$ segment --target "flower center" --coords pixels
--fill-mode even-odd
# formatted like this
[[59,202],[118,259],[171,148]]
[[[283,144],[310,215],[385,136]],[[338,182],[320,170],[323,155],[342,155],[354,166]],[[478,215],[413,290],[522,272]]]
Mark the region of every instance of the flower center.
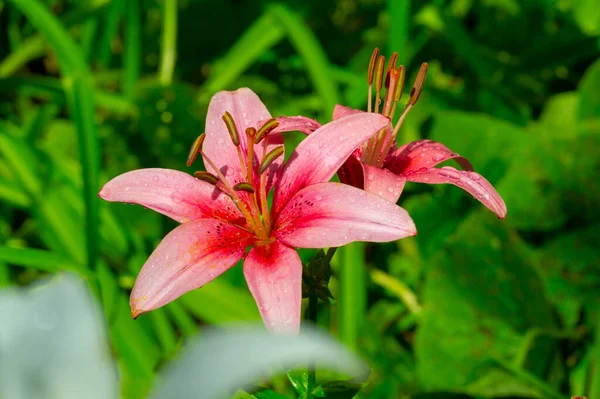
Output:
[[[395,111],[401,98],[405,80],[406,70],[404,65],[396,66],[398,53],[394,52],[390,58],[386,69],[384,56],[379,54],[379,49],[375,47],[370,60],[367,79],[368,87],[368,112],[380,113],[388,117],[392,122],[392,127],[386,127],[381,130],[364,144],[361,159],[363,163],[374,166],[381,167],[388,153],[394,144],[395,138],[407,114],[416,103],[421,93],[425,80],[428,64],[424,62],[421,66],[404,110],[394,126],[393,122]],[[375,88],[375,101],[374,108],[372,103],[373,93],[373,84]],[[382,100],[382,91],[385,86],[385,95]],[[380,112],[380,106],[383,101],[383,106]]]
[[[243,181],[233,185],[229,183],[225,177],[214,163],[201,149],[205,138],[205,133],[201,134],[194,142],[190,151],[186,165],[191,166],[199,153],[215,172],[215,174],[204,171],[194,172],[195,177],[216,186],[225,194],[229,196],[244,216],[247,225],[260,242],[268,242],[272,228],[272,222],[268,202],[267,172],[271,164],[284,153],[284,146],[278,146],[267,153],[267,143],[266,136],[280,124],[272,118],[265,122],[258,130],[253,127],[249,127],[242,133],[246,135],[246,146],[242,149],[239,132],[231,113],[227,112],[221,117],[227,128],[231,140],[237,151],[243,177]],[[255,149],[256,145],[262,145],[262,158],[259,164],[255,163]]]

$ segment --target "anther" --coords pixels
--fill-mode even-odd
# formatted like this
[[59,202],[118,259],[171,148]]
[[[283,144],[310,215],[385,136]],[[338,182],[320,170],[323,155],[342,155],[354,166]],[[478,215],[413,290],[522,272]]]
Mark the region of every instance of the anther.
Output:
[[260,143],[269,133],[277,127],[279,126],[279,122],[276,119],[272,118],[268,120],[267,120],[257,132],[255,137],[254,138],[256,144]]
[[407,105],[413,105],[417,102],[422,90],[425,81],[428,65],[427,63],[423,63],[421,66],[414,84],[410,94],[410,97]]
[[283,146],[279,146],[270,151],[269,153],[264,156],[261,162],[259,169],[259,174],[263,174],[268,167],[280,156],[284,153],[284,148]]
[[375,68],[375,64],[378,58],[379,54],[379,49],[375,48],[373,51],[370,61],[368,71],[368,76],[367,81],[368,85],[371,85],[373,80]]
[[384,103],[383,115],[389,116],[391,111],[392,105],[395,97],[395,93],[398,83],[398,71],[395,69],[391,69],[389,73],[389,86],[386,92],[386,95]]
[[208,172],[202,171],[196,171],[195,173],[194,171],[194,176],[200,180],[204,181],[213,185],[215,185],[219,182],[219,178],[216,176]]
[[383,74],[385,63],[385,57],[381,55],[377,58],[377,62],[375,72],[375,88],[377,92],[380,92],[382,88],[384,75]]
[[250,183],[246,182],[241,182],[233,186],[233,189],[236,191],[243,191],[247,192],[251,194],[254,194],[255,191],[253,186]]
[[386,71],[386,75],[385,87],[389,89],[390,83],[390,72],[391,70],[396,68],[396,65],[398,57],[398,53],[394,52],[390,58],[390,59],[387,65]]
[[405,81],[406,69],[404,65],[401,65],[401,66],[397,68],[398,74],[398,82],[394,95],[394,101],[396,102],[400,101],[402,94],[404,83]]
[[239,146],[240,142],[238,132],[234,121],[233,118],[230,113],[226,111],[224,115],[223,114],[222,119],[225,123],[231,139],[233,143],[235,146]]
[[186,166],[190,167],[194,162],[202,146],[203,142],[205,138],[205,133],[203,133],[200,135],[195,139],[191,148],[186,162]]

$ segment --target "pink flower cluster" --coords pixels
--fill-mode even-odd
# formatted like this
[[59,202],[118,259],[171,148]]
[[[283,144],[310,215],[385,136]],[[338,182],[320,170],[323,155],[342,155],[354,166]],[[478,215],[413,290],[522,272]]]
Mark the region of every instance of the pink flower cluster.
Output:
[[[295,248],[324,248],[341,246],[355,241],[386,242],[416,235],[416,227],[407,212],[396,204],[406,181],[435,184],[448,183],[462,187],[502,218],[506,213],[504,202],[488,181],[473,171],[470,163],[441,144],[422,139],[398,148],[387,144],[393,142],[391,117],[384,113],[356,111],[337,105],[331,122],[321,126],[313,120],[303,117],[273,118],[256,94],[249,89],[243,88],[233,92],[219,92],[212,98],[208,110],[205,133],[196,140],[188,161],[192,163],[199,153],[207,169],[192,176],[176,170],[162,169],[144,169],[128,172],[114,178],[104,185],[98,196],[108,201],[140,204],[182,223],[165,237],[143,266],[131,294],[130,303],[133,317],[167,304],[188,291],[201,287],[243,259],[244,276],[267,328],[272,331],[296,333],[301,323],[302,263]],[[307,135],[284,163],[283,132],[301,130]],[[434,168],[438,163],[454,158],[465,170],[459,171],[451,167]],[[364,157],[365,153],[375,154],[370,146],[379,145],[376,156]],[[342,183],[329,182],[338,171]]]

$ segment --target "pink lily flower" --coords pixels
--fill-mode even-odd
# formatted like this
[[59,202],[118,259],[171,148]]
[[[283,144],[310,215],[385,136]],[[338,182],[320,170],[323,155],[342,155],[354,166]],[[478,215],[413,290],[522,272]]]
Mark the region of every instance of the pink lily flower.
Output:
[[[405,210],[377,196],[347,185],[328,182],[354,150],[389,122],[388,118],[377,114],[348,115],[321,127],[299,144],[287,162],[283,163],[282,131],[302,129],[306,133],[318,127],[317,122],[301,117],[273,119],[257,95],[245,87],[233,92],[219,92],[211,100],[206,121],[206,133],[196,139],[187,164],[192,163],[198,153],[202,155],[208,172],[195,172],[196,178],[180,171],[164,169],[142,169],[125,173],[109,181],[98,194],[104,200],[139,204],[168,216],[182,224],[165,237],[143,266],[132,290],[130,302],[133,317],[167,304],[188,291],[203,286],[244,258],[244,275],[265,324],[272,331],[297,332],[300,325],[302,264],[295,248],[320,248],[341,246],[354,241],[387,242],[416,234],[415,225]],[[271,189],[273,193],[271,208],[267,199]]]
[[[401,97],[405,74],[404,66],[396,67],[397,53],[393,54],[384,73],[385,57],[379,55],[379,50],[375,49],[371,59],[367,81],[369,94],[368,112],[380,113],[379,106],[383,101],[382,115],[390,117],[390,123],[360,148],[358,148],[342,167],[338,173],[340,181],[376,194],[396,204],[407,181],[431,184],[452,184],[465,190],[496,214],[500,218],[505,218],[507,211],[506,206],[500,195],[486,179],[474,171],[470,162],[440,143],[429,140],[418,140],[396,148],[395,137],[410,109],[416,104],[424,84],[427,67],[426,63],[422,65],[413,87],[407,105],[394,127],[392,123],[397,105]],[[364,112],[337,104],[333,113],[333,120]],[[450,166],[435,168],[438,164],[451,159],[458,163],[464,170],[458,170]],[[372,105],[372,88],[374,82],[376,91],[374,111]],[[381,94],[384,84],[386,88],[385,97],[382,101]]]

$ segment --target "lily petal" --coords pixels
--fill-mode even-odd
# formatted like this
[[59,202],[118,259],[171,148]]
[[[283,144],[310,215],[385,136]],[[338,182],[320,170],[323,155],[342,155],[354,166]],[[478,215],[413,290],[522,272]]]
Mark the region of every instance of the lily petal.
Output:
[[385,162],[384,167],[397,174],[402,174],[409,173],[424,168],[430,168],[450,159],[454,159],[464,170],[472,171],[473,167],[467,159],[452,151],[441,143],[429,140],[418,140],[407,144],[392,151],[388,156]]
[[333,112],[332,119],[335,120],[345,116],[354,114],[363,113],[364,111],[359,110],[349,107],[338,104],[336,104]]
[[[233,144],[225,124],[222,119],[225,112],[229,112],[236,124],[243,153],[246,153],[247,141],[245,130],[249,127],[258,128],[262,121],[268,120],[271,116],[265,106],[254,92],[247,88],[242,88],[235,91],[221,91],[214,95],[209,104],[205,127],[206,136],[203,146],[203,151],[227,178],[230,184],[234,185],[246,179],[241,167],[237,150]],[[283,144],[283,140],[280,134],[271,132],[266,140],[266,152],[272,150],[275,146]],[[264,150],[263,145],[257,145],[255,149],[255,168],[262,158]],[[211,167],[205,162],[208,172],[214,172]]]
[[350,185],[357,188],[364,189],[364,164],[356,156],[352,155],[344,163],[338,171],[338,175],[340,182]]
[[408,181],[432,184],[441,184],[445,183],[452,184],[461,188],[468,192],[497,215],[501,219],[506,216],[507,210],[505,203],[499,194],[489,182],[482,176],[474,172],[468,171],[460,171],[448,166],[440,168],[434,168],[426,169],[405,175]]
[[141,314],[169,303],[190,290],[198,288],[209,282],[232,266],[243,256],[250,237],[248,233],[230,224],[214,219],[198,219],[183,224],[177,227],[164,238],[143,266],[136,280],[130,299],[131,312],[134,318]]
[[113,202],[121,202],[141,205],[163,214],[181,223],[196,219],[216,216],[229,221],[243,220],[243,217],[230,198],[212,185],[180,171],[167,169],[152,168],[131,171],[118,176],[106,183],[98,194],[102,199]]
[[[279,126],[271,131],[265,140],[268,139],[272,149],[277,144],[283,145],[283,140],[282,133],[293,131],[299,131],[307,135],[321,127],[320,123],[312,119],[301,116],[295,116],[291,117],[279,117],[275,119],[279,122]],[[269,192],[276,183],[279,176],[278,172],[284,161],[284,157],[283,156],[276,159],[269,167],[266,172],[267,174],[267,192]],[[263,126],[265,120],[258,125]],[[256,179],[260,178],[257,174]]]
[[403,176],[399,176],[393,173],[388,170],[368,165],[363,165],[364,171],[364,190],[377,195],[393,203],[397,202],[403,190],[406,180]]
[[373,113],[361,113],[354,115],[350,115],[331,122],[321,127],[302,141],[291,155],[282,171],[282,175],[276,187],[273,202],[275,216],[283,209],[290,198],[301,189],[312,184],[329,181],[355,149],[389,123],[389,118]]
[[294,247],[309,248],[338,247],[354,241],[386,242],[416,235],[416,228],[408,213],[400,207],[374,194],[340,183],[321,183],[304,188],[295,195],[281,213],[276,223],[274,234],[284,243]]
[[290,117],[279,117],[275,119],[279,122],[279,126],[271,132],[278,132],[280,133],[292,131],[299,131],[307,135],[310,134],[322,126],[320,123],[313,119],[302,116],[294,116]]
[[297,253],[294,249],[276,241],[265,246],[257,246],[250,251],[244,262],[244,275],[251,293],[255,299],[266,327],[273,332],[298,333],[300,324],[301,303],[302,295],[302,263]]

